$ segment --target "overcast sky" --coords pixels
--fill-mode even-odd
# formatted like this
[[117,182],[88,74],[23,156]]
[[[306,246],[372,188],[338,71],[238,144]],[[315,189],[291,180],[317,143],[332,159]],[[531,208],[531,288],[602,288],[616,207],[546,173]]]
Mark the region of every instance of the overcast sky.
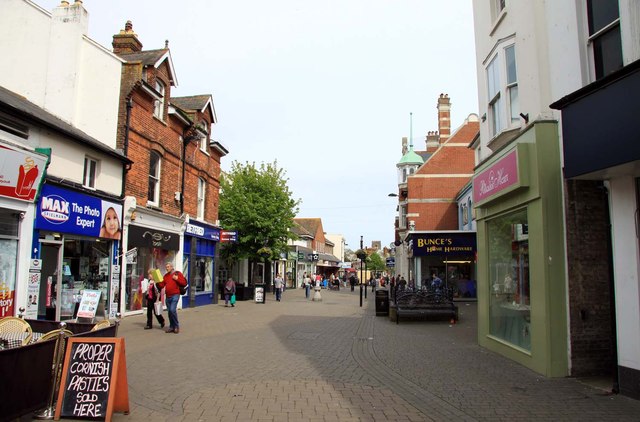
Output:
[[[358,249],[361,234],[366,246],[376,239],[387,245],[393,241],[397,199],[387,195],[397,191],[397,163],[401,158],[401,138],[410,134],[409,112],[413,112],[413,139],[416,150],[423,149],[426,132],[437,129],[437,98],[441,92],[449,94],[452,105],[452,130],[460,126],[469,114],[478,112],[471,0],[135,0],[83,0],[89,15],[89,37],[111,50],[112,37],[130,20],[145,50],[162,48],[168,39],[178,82],[172,96],[212,94],[218,119],[212,135],[230,151],[221,166],[228,171],[232,162],[276,162],[285,169],[294,198],[302,199],[299,217],[321,217],[325,232],[344,234],[350,249]],[[49,11],[61,3],[57,0],[33,0]]]

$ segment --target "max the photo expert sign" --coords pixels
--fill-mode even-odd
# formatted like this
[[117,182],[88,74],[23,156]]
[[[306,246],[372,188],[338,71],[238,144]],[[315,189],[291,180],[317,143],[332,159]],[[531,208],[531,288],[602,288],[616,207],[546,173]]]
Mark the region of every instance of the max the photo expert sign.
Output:
[[54,419],[59,421],[60,417],[110,421],[113,411],[129,414],[128,389],[124,343],[124,338],[108,338],[68,338],[66,353]]

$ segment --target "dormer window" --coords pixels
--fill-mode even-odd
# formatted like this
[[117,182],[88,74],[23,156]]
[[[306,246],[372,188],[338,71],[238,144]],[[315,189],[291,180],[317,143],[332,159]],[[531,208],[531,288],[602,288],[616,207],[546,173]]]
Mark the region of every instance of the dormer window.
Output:
[[200,125],[200,130],[204,133],[201,135],[203,135],[200,139],[200,147],[201,151],[207,153],[207,148],[209,141],[209,127],[208,122],[207,122],[203,120]]
[[163,121],[164,114],[165,98],[165,85],[160,81],[156,79],[155,87],[156,91],[160,94],[160,98],[155,101],[154,116]]

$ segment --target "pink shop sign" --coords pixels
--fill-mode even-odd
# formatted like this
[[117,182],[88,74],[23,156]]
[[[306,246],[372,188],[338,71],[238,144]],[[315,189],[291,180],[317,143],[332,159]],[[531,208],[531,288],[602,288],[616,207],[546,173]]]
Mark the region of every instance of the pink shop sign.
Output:
[[490,167],[473,178],[473,200],[476,204],[518,183],[518,160],[517,151],[515,149]]

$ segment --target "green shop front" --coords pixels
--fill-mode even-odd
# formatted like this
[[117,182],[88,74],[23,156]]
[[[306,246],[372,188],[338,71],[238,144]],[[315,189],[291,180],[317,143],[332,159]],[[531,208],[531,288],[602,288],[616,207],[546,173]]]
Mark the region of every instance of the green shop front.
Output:
[[479,344],[546,376],[568,376],[567,322],[562,183],[557,122],[537,122],[526,129],[516,138],[496,152],[476,169],[473,181],[473,200],[476,211],[477,226],[478,336]]

